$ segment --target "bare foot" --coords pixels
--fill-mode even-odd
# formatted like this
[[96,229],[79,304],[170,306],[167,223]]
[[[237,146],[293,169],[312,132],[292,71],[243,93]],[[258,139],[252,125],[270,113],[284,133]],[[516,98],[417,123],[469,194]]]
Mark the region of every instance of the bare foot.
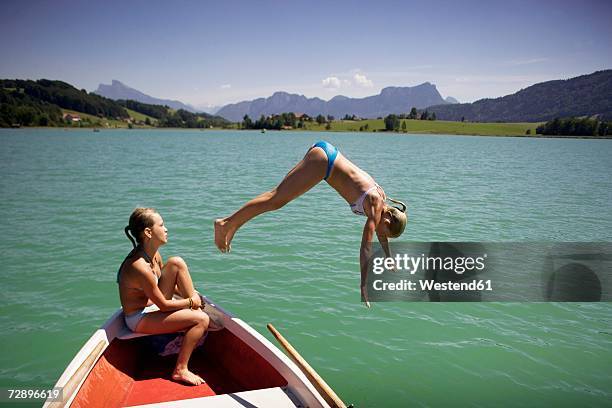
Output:
[[201,377],[191,372],[188,369],[178,370],[176,368],[172,375],[172,379],[178,382],[182,382],[193,385],[200,385],[206,382],[201,378]]
[[214,223],[215,239],[215,243],[218,248],[221,252],[230,252],[231,248],[231,241],[233,237],[234,231],[229,228],[229,222],[224,219],[217,219]]

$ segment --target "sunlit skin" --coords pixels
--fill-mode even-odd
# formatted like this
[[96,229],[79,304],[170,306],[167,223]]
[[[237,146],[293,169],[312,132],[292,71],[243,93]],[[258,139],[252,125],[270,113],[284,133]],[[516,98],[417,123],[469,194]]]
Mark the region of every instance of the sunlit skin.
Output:
[[[168,234],[161,215],[153,213],[154,223],[150,228],[145,228],[142,234],[142,243],[135,248],[128,257],[120,272],[119,289],[122,306],[126,315],[152,304],[157,305],[160,310],[146,314],[137,326],[137,331],[142,333],[159,334],[186,331],[172,376],[173,380],[195,385],[204,384],[204,379],[188,370],[188,361],[198,341],[203,336],[209,325],[209,316],[201,310],[202,305],[200,296],[196,292],[186,263],[179,257],[170,257],[165,264],[158,250],[168,241]],[[173,299],[174,294],[180,295],[183,299]],[[189,297],[192,301],[193,309],[189,309]],[[154,274],[160,279],[157,283]],[[150,265],[147,258],[152,260]]]
[[[319,147],[314,147],[309,150],[304,157],[285,177],[277,187],[270,191],[261,194],[248,202],[236,212],[228,217],[215,220],[214,224],[215,232],[215,243],[221,252],[229,252],[231,248],[231,242],[236,232],[240,227],[253,218],[265,212],[276,210],[303,194],[324,179],[327,167],[328,159],[323,149]],[[367,260],[370,256],[372,239],[375,233],[386,254],[390,256],[388,243],[389,229],[392,220],[389,214],[389,208],[385,203],[386,195],[380,187],[367,193],[364,202],[364,211],[367,218],[363,229],[360,252],[361,292],[366,302],[366,306],[370,307],[365,288],[367,276]],[[354,202],[366,191],[375,184],[373,178],[350,161],[339,152],[333,164],[332,170],[326,182],[333,188],[350,204]]]

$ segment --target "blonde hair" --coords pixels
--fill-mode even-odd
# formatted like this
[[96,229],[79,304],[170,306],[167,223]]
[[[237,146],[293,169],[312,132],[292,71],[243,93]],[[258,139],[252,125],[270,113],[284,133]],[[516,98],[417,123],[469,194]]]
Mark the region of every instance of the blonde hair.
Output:
[[407,222],[407,216],[406,212],[407,206],[403,202],[389,198],[387,199],[395,204],[399,204],[402,208],[394,206],[387,206],[387,210],[391,217],[391,223],[389,226],[389,238],[396,238],[400,236],[403,232],[406,226]]
[[151,228],[154,224],[155,220],[153,216],[157,211],[153,208],[147,208],[139,207],[134,210],[130,216],[128,225],[124,229],[125,234],[132,243],[135,248],[136,246],[136,242],[141,245],[142,241],[142,233],[147,228]]

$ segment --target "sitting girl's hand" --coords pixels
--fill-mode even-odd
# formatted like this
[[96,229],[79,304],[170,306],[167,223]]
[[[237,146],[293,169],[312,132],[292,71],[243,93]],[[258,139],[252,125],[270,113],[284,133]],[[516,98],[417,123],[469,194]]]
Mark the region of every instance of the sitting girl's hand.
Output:
[[197,292],[195,295],[191,297],[192,301],[192,309],[196,310],[202,307],[202,301],[200,296]]

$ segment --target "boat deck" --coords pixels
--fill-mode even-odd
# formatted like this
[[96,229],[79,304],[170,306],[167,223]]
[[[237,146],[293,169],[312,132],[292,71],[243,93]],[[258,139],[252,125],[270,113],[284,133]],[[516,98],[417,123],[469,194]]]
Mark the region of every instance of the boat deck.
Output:
[[[133,406],[164,403],[174,401],[205,398],[225,394],[227,398],[211,398],[210,403],[234,400],[232,396],[242,392],[272,388],[285,387],[288,383],[267,361],[227,330],[209,333],[204,345],[194,351],[190,360],[190,369],[202,377],[207,382],[199,386],[190,386],[172,381],[170,377],[176,361],[176,355],[162,357],[152,350],[150,343],[153,336],[124,340],[115,339],[104,352],[88,376],[71,406],[76,407],[107,406]],[[254,393],[255,398],[261,394]]]
[[292,408],[303,407],[295,398],[291,398],[286,391],[279,387],[231,394],[227,394],[204,398],[199,398],[148,405],[142,405],[134,408],[194,408],[198,407],[215,408],[234,408],[257,407]]

